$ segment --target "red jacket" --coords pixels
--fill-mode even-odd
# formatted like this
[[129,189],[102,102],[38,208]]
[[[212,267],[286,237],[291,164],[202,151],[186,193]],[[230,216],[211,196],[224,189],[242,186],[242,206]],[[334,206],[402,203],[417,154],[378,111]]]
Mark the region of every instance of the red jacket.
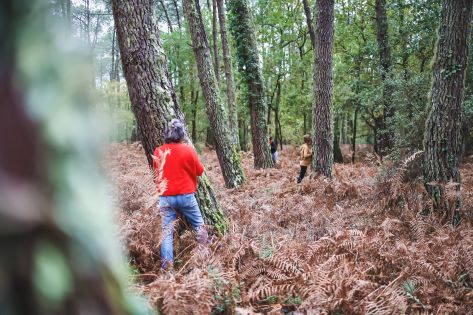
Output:
[[[197,183],[197,176],[201,176],[204,170],[204,168],[199,159],[196,152],[192,146],[182,143],[168,143],[170,144],[165,144],[155,149],[154,154],[155,156],[160,158],[165,156],[164,165],[162,171],[162,178],[166,183],[166,188],[162,195],[163,196],[169,196],[193,193],[196,191]],[[158,165],[155,160],[152,165],[159,175]],[[167,154],[164,152],[170,152]]]

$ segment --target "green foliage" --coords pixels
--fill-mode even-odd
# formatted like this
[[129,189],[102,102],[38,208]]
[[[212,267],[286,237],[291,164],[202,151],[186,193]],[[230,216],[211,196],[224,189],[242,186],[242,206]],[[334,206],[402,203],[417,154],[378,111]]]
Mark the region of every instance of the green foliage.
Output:
[[54,305],[58,304],[65,299],[72,290],[72,275],[65,257],[57,247],[50,243],[41,243],[37,248],[35,255],[35,263],[33,272],[35,288],[46,301]]
[[101,96],[99,105],[97,109],[102,112],[103,116],[108,117],[109,125],[109,137],[114,141],[118,141],[129,140],[133,129],[135,125],[135,119],[131,109],[131,103],[127,91],[127,87],[125,82],[109,81],[105,83],[104,87],[100,92],[100,97]]
[[[249,91],[241,82],[252,78],[257,72],[251,72],[260,65],[266,94],[265,101],[273,110],[279,110],[284,142],[297,144],[301,142],[302,133],[310,131],[312,122],[313,78],[313,54],[302,4],[299,0],[237,0],[228,2],[227,11],[231,42],[234,46],[233,59],[240,70],[245,69],[249,71],[236,71],[238,115],[248,126],[249,112],[246,106]],[[358,110],[357,133],[357,143],[374,143],[377,122],[382,116],[382,90],[374,14],[374,0],[353,1],[343,0],[335,4],[334,83],[333,98],[334,116],[340,123],[339,131],[344,134],[341,143],[351,142],[354,111]],[[396,132],[396,153],[416,150],[422,146],[422,127],[426,116],[427,96],[430,85],[430,62],[432,58],[438,20],[440,1],[413,1],[400,0],[387,3],[389,41],[393,63],[391,79],[388,83],[393,87],[393,105],[396,115],[389,123]],[[157,3],[157,13],[162,23],[161,31],[173,84],[189,124],[192,119],[193,103],[190,92],[200,90],[189,34],[181,12],[179,29],[174,1],[163,1],[173,27],[172,33],[166,26],[167,22],[161,5]],[[101,93],[108,100],[115,98],[117,93],[124,102],[126,97],[121,87],[118,94],[105,78],[111,67],[110,49],[113,31],[109,18],[105,17],[100,22],[100,32],[93,53],[96,57],[94,64]],[[116,103],[103,101],[109,117],[116,121],[112,125],[112,138],[120,141],[130,137],[132,121],[125,102]],[[467,86],[465,98],[464,135],[469,134],[473,122],[472,71],[470,66],[467,73]],[[204,109],[201,91],[198,98],[196,119],[198,141],[203,142],[209,124]],[[206,32],[210,41],[212,13],[211,8],[204,2],[201,7]],[[244,37],[248,28],[255,35],[258,46],[248,49],[248,45],[243,45],[253,39]],[[94,13],[108,10],[107,2],[93,1],[101,4],[91,8]],[[274,112],[270,114],[269,131],[273,136],[275,131]],[[75,5],[73,12],[82,17],[86,8],[82,5]],[[281,98],[277,100],[275,94],[278,76],[281,84]],[[84,32],[84,23],[76,21],[75,30]],[[251,13],[252,20],[248,19],[244,13],[246,5]],[[246,59],[240,57],[253,54],[258,58]],[[225,86],[222,78],[220,85],[223,94]],[[457,70],[454,66],[448,73],[453,75]],[[309,1],[314,16],[314,1]]]

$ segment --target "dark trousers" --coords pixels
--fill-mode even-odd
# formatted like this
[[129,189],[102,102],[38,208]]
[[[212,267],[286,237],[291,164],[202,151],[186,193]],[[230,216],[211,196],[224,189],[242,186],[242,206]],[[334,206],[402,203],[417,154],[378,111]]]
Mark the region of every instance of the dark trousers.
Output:
[[301,183],[302,180],[305,176],[308,166],[302,166],[301,164],[300,169],[300,173],[298,178],[297,179],[297,183]]

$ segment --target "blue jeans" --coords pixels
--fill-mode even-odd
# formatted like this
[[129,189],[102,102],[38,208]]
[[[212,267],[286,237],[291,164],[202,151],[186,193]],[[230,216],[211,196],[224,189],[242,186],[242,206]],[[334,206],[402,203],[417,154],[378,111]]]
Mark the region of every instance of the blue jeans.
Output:
[[173,234],[174,228],[173,224],[176,219],[177,212],[184,216],[196,232],[198,242],[204,244],[208,242],[208,237],[207,232],[204,226],[204,222],[196,199],[193,193],[192,194],[188,194],[169,196],[160,196],[159,203],[162,218],[163,240],[161,246],[162,269],[173,263]]

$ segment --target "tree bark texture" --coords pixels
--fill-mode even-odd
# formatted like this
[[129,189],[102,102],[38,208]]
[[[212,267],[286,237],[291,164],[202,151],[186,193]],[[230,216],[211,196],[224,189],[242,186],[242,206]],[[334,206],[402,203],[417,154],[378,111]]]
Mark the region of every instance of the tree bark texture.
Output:
[[191,36],[194,53],[197,65],[199,79],[206,102],[207,113],[214,136],[215,147],[224,179],[227,188],[233,188],[238,187],[244,182],[244,175],[238,148],[234,145],[228,125],[228,116],[220,96],[218,87],[211,59],[210,48],[205,31],[199,7],[196,6],[196,0],[183,0],[183,8],[184,14],[188,22],[189,32]]
[[380,137],[378,141],[379,147],[379,153],[382,155],[388,155],[394,144],[394,137],[393,124],[392,120],[394,116],[394,109],[392,105],[392,97],[393,87],[391,75],[392,62],[391,57],[388,30],[388,23],[386,9],[386,0],[375,0],[376,21],[377,39],[381,70],[381,79],[383,87],[382,102],[383,106],[382,111],[382,124],[378,133]]
[[217,85],[220,80],[219,73],[219,62],[218,43],[217,37],[218,38],[217,32],[218,34],[217,27],[217,5],[216,0],[212,0],[212,41],[213,47],[214,67],[215,75],[217,83]]
[[439,202],[443,200],[445,191],[443,185],[450,181],[460,183],[459,163],[461,152],[461,108],[464,96],[468,50],[468,45],[473,0],[445,0],[442,5],[441,19],[439,28],[433,67],[433,76],[429,104],[429,113],[426,123],[426,127],[424,135],[424,178],[427,189],[438,206],[443,207]]
[[181,20],[180,16],[179,7],[177,1],[178,0],[173,0],[173,2],[176,14],[176,18],[178,25],[179,30],[181,31],[182,26],[181,25]]
[[172,23],[169,16],[166,6],[163,0],[159,0],[159,2],[161,6],[165,16],[168,26],[169,30],[172,34],[173,31],[173,28]]
[[[159,37],[159,33],[156,24],[152,0],[112,0],[112,6],[123,67],[133,111],[141,134],[141,142],[145,151],[149,164],[152,165],[152,155],[156,147],[163,144],[164,134],[167,124],[171,119],[176,118],[185,122],[184,116],[177,102],[177,98],[171,82],[167,67],[167,60]],[[228,224],[218,204],[210,182],[205,174],[199,179],[196,195],[205,221],[221,232],[225,231]]]
[[193,70],[191,73],[191,84],[190,99],[192,107],[191,108],[191,138],[194,143],[197,143],[196,124],[197,111],[197,107],[199,95],[199,91],[195,86],[195,75]]
[[336,115],[335,119],[334,134],[334,141],[333,150],[334,162],[339,163],[343,163],[343,158],[342,153],[340,147],[340,115]]
[[270,152],[266,117],[268,108],[264,96],[264,89],[261,70],[260,68],[255,34],[251,19],[251,15],[248,0],[232,0],[228,1],[229,9],[230,30],[235,40],[237,50],[236,52],[239,70],[242,75],[246,88],[246,94],[249,104],[250,110],[252,141],[254,157],[254,168],[268,168],[273,166],[273,163]]
[[226,85],[227,106],[228,110],[229,120],[229,127],[233,140],[234,144],[238,147],[240,146],[239,141],[238,119],[237,110],[236,98],[235,93],[235,83],[233,73],[231,55],[228,40],[226,22],[226,17],[223,0],[217,0],[218,15],[219,21],[221,40],[225,73]]
[[308,30],[310,37],[312,47],[314,50],[315,52],[315,47],[316,43],[314,27],[312,16],[309,3],[308,4],[308,0],[303,0],[303,4]]
[[314,94],[313,117],[313,150],[314,154],[312,164],[316,173],[321,174],[329,178],[332,178],[333,152],[332,113],[332,63],[334,8],[334,0],[317,0],[316,4],[317,10],[316,30],[315,31],[317,45],[314,54]]
[[353,120],[352,125],[352,137],[351,141],[352,151],[352,155],[351,160],[353,165],[355,163],[356,151],[356,144],[357,132],[357,128],[358,116],[359,106],[356,106],[355,108]]

